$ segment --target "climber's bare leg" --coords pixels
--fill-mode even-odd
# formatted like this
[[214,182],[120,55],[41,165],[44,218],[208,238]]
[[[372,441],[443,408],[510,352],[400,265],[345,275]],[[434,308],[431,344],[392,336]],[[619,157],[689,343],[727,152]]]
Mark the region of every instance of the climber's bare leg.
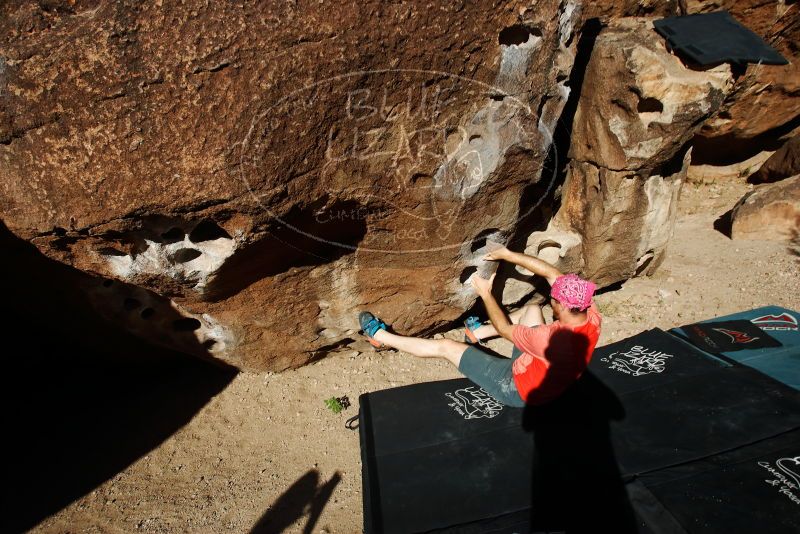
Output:
[[435,340],[404,336],[397,335],[382,329],[376,332],[372,338],[388,346],[413,355],[419,357],[427,358],[432,357],[437,357],[446,359],[451,362],[454,366],[459,367],[461,357],[464,351],[468,348],[467,344],[448,339],[443,339]]

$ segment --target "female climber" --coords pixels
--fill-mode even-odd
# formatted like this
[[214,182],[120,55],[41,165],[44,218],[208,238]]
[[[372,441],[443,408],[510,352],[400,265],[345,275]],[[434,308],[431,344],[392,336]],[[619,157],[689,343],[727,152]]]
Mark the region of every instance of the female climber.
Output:
[[[473,317],[466,321],[465,343],[447,339],[435,340],[404,336],[390,332],[382,321],[366,310],[359,315],[360,326],[366,337],[376,347],[388,346],[418,357],[435,357],[447,359],[463,374],[500,402],[510,406],[521,407],[528,403],[537,405],[551,401],[565,391],[586,369],[600,334],[601,317],[592,299],[596,285],[573,274],[564,275],[555,267],[540,259],[501,247],[484,256],[485,260],[510,262],[545,278],[551,286],[549,301],[552,308],[554,321],[546,325],[540,305],[528,305],[507,316],[491,293],[494,275],[487,280],[473,273],[470,283],[485,305],[490,324],[482,324]],[[497,357],[482,348],[479,341],[499,335],[515,344],[510,358]]]

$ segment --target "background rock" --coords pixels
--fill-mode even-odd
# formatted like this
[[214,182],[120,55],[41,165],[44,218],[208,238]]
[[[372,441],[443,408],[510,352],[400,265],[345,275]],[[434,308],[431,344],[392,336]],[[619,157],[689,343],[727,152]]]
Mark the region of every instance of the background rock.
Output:
[[732,84],[730,68],[727,64],[704,70],[693,70],[683,65],[679,59],[667,51],[662,39],[653,39],[652,19],[618,19],[602,32],[595,43],[584,81],[589,90],[583,92],[574,121],[570,156],[573,160],[592,163],[612,170],[646,172],[672,158],[694,135],[696,123],[711,115],[722,103]]
[[731,229],[731,238],[736,239],[750,239],[787,241],[797,236],[800,231],[800,174],[775,183],[758,186],[751,192],[744,196],[734,208],[731,215],[732,224]]
[[[743,72],[738,72],[735,87],[728,95],[717,116],[706,122],[699,134],[713,142],[697,156],[719,159],[726,158],[738,161],[752,155],[752,150],[761,147],[797,126],[800,119],[800,45],[800,18],[797,4],[788,2],[763,2],[758,0],[686,0],[686,14],[702,13],[726,9],[741,23],[754,32],[775,48],[789,61],[789,65],[748,65]],[[764,137],[754,144],[751,140],[760,136]]]
[[767,161],[771,158],[775,151],[769,150],[764,150],[747,159],[726,165],[699,164],[695,163],[691,164],[687,173],[687,181],[698,184],[705,183],[709,183],[742,182],[745,178],[750,176],[762,166]]
[[772,182],[795,175],[800,173],[800,135],[789,140],[762,164],[756,173],[750,176],[750,180],[757,183],[762,182]]

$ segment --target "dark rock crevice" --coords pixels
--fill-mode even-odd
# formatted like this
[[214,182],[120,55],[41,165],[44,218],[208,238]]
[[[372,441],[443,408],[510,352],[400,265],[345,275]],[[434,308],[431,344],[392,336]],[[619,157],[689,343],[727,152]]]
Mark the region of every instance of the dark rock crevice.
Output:
[[[539,182],[527,185],[523,191],[519,203],[519,212],[522,216],[519,220],[509,240],[508,247],[514,250],[524,250],[527,238],[533,232],[543,230],[554,213],[558,211],[560,203],[559,196],[559,188],[565,181],[567,164],[570,160],[570,149],[573,123],[583,88],[583,81],[595,42],[603,26],[599,19],[591,19],[586,21],[580,31],[574,63],[565,85],[570,88],[570,93],[557,124],[547,155],[542,166],[542,178]],[[530,210],[533,205],[538,205],[538,209]],[[509,275],[505,267],[502,272]]]
[[262,238],[236,251],[222,266],[207,286],[204,295],[207,300],[215,301],[224,299],[239,292],[259,280],[277,275],[295,268],[310,267],[329,263],[354,252],[367,233],[367,222],[364,213],[364,206],[354,201],[338,201],[326,206],[324,200],[309,206],[293,208],[284,216],[274,220]]
[[[16,237],[0,221],[0,243],[4,261],[0,263],[0,291],[14,306],[3,313],[4,327],[26,342],[7,354],[4,364],[4,395],[15,400],[15,406],[5,416],[6,448],[14,459],[4,471],[4,482],[14,489],[4,494],[4,506],[13,511],[4,518],[4,532],[25,532],[121,472],[155,448],[190,421],[206,403],[226,387],[237,374],[232,368],[215,366],[177,350],[166,349],[129,332],[98,314],[84,288],[89,284],[100,290],[113,291],[116,281],[97,279],[42,255],[30,244]],[[133,298],[115,300],[121,314],[137,314],[143,303]],[[173,321],[181,317],[173,311]]]

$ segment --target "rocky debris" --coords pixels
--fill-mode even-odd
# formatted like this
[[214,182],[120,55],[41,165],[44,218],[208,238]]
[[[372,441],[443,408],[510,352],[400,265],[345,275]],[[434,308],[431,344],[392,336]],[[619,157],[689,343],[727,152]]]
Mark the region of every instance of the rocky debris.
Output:
[[750,176],[750,181],[758,183],[765,182],[774,182],[800,173],[800,135],[790,139],[767,159],[754,174]]
[[758,186],[742,198],[733,209],[731,215],[731,238],[736,239],[749,239],[787,241],[796,237],[800,231],[800,174],[775,183]]
[[[692,70],[665,49],[663,39],[654,39],[651,19],[617,19],[598,35],[587,67],[582,91],[573,123],[571,148],[566,180],[561,192],[562,204],[549,229],[581,235],[580,259],[570,263],[582,265],[581,273],[603,286],[634,276],[653,272],[663,259],[675,219],[677,201],[690,159],[690,141],[704,120],[715,113],[732,87],[732,77],[728,64],[704,70]],[[564,257],[578,255],[577,251],[560,253]]]

